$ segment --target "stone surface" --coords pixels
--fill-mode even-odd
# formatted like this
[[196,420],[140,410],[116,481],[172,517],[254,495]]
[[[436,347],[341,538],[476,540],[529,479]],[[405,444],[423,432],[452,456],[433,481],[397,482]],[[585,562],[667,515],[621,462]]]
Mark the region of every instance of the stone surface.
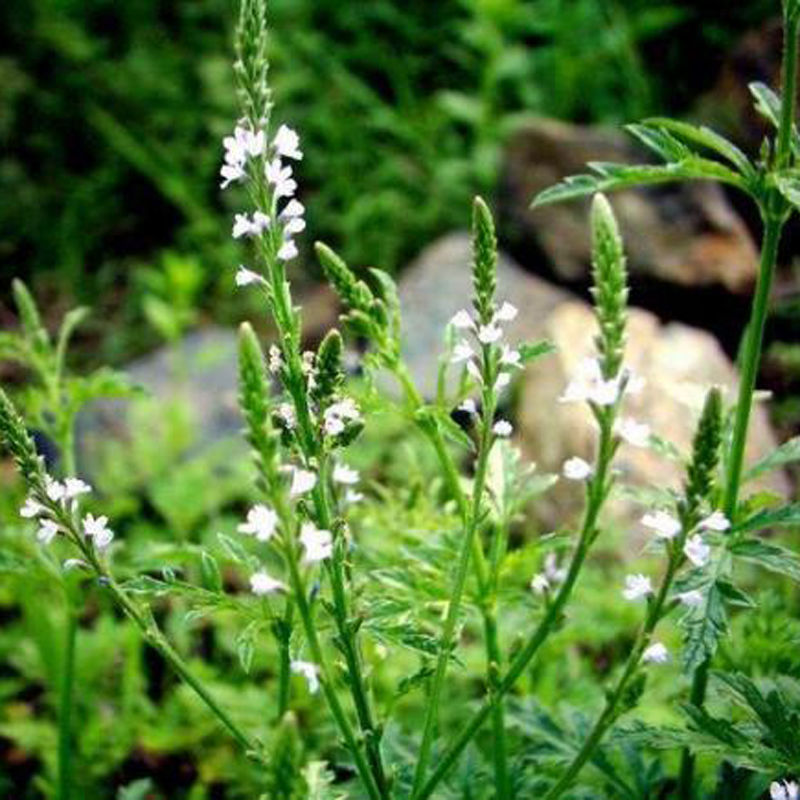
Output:
[[[404,355],[418,384],[427,397],[435,393],[439,357],[444,349],[443,339],[445,327],[454,313],[463,308],[471,308],[472,287],[471,280],[471,242],[468,232],[455,232],[441,238],[424,250],[403,274],[398,288],[403,313]],[[540,337],[544,321],[555,307],[572,295],[526,272],[507,256],[501,253],[498,262],[498,300],[509,300],[517,306],[520,313],[507,329],[510,341],[525,341]]]
[[[629,319],[627,363],[648,382],[641,395],[626,399],[625,414],[651,425],[653,432],[675,444],[684,454],[690,450],[695,424],[708,387],[716,384],[734,392],[737,373],[713,336],[681,324],[671,323],[664,325],[651,313],[634,308]],[[565,459],[575,455],[591,460],[596,437],[594,421],[585,405],[558,403],[558,398],[580,361],[594,352],[592,342],[596,326],[591,308],[583,302],[572,302],[560,305],[545,321],[544,332],[558,348],[556,353],[530,366],[526,372],[518,410],[519,437],[524,453],[544,471],[559,472]],[[616,462],[623,472],[625,481],[634,485],[679,488],[682,479],[681,466],[647,449],[622,445]],[[580,507],[582,491],[579,485],[562,479],[537,510],[550,525]],[[777,446],[764,409],[756,406],[753,413],[748,446],[748,460],[755,460]],[[788,493],[786,475],[777,471],[760,483],[758,487]],[[620,502],[613,511],[623,518],[639,517],[631,505]]]
[[[735,293],[749,292],[757,273],[757,252],[749,232],[718,186],[708,183],[692,183],[615,192],[612,199],[626,242],[632,279],[650,279],[687,286],[720,286]],[[585,281],[589,276],[590,238],[588,222],[588,199],[553,205],[532,211],[529,206],[536,193],[570,175],[586,172],[589,161],[646,162],[652,159],[622,131],[577,126],[545,119],[531,121],[517,133],[508,146],[501,195],[501,234],[519,251],[541,250],[557,276],[564,281]]]

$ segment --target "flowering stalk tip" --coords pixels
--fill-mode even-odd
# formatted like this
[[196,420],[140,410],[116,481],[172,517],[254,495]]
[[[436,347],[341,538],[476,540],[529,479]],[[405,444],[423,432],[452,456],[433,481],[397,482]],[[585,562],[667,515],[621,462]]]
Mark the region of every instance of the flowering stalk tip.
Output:
[[497,242],[494,223],[491,212],[483,199],[476,196],[473,205],[472,230],[473,246],[473,270],[474,304],[481,324],[490,325],[494,312],[494,298],[496,290],[497,256]]

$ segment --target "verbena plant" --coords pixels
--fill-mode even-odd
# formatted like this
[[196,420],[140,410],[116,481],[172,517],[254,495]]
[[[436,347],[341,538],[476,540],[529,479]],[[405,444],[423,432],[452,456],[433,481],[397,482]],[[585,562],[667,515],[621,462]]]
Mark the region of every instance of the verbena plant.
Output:
[[[425,401],[402,358],[400,305],[392,279],[377,269],[360,278],[326,245],[316,245],[321,267],[344,306],[343,328],[367,346],[362,384],[346,381],[343,338],[332,330],[315,351],[302,351],[302,323],[286,273],[305,223],[291,164],[303,158],[296,132],[274,122],[266,55],[266,12],[263,0],[243,0],[237,35],[236,71],[242,116],[225,145],[222,185],[244,187],[250,206],[235,217],[232,236],[252,241],[254,263],[237,271],[236,284],[260,292],[278,335],[265,355],[251,326],[242,325],[239,343],[240,404],[255,462],[260,499],[239,526],[240,538],[220,536],[220,546],[249,578],[250,597],[226,593],[213,553],[202,552],[203,585],[196,586],[169,570],[122,580],[114,574],[113,533],[106,518],[84,513],[82,503],[90,487],[75,475],[71,433],[76,406],[62,379],[67,334],[54,350],[23,287],[17,289],[25,335],[3,339],[4,352],[34,366],[45,390],[23,404],[28,419],[59,445],[61,476],[48,471],[23,420],[4,392],[0,394],[0,434],[30,491],[21,515],[39,522],[38,538],[46,548],[71,550],[62,568],[92,576],[264,772],[267,797],[333,797],[334,772],[314,761],[301,774],[287,768],[279,737],[268,743],[241,727],[188,666],[160,627],[150,602],[154,596],[176,595],[202,613],[235,609],[246,622],[240,638],[240,658],[248,666],[255,636],[266,629],[276,642],[278,731],[292,710],[291,675],[301,675],[311,693],[320,692],[346,753],[338,767],[353,767],[346,792],[376,800],[449,796],[457,790],[448,780],[471,741],[487,724],[492,776],[463,791],[464,796],[557,798],[580,789],[584,768],[591,766],[610,797],[645,798],[656,790],[640,775],[631,782],[602,747],[618,721],[643,702],[648,673],[673,656],[657,636],[660,624],[674,616],[683,632],[682,664],[692,677],[684,727],[657,728],[637,720],[616,733],[616,741],[684,751],[674,781],[663,778],[660,786],[683,800],[697,795],[694,755],[706,752],[762,777],[750,797],[769,783],[772,799],[797,797],[799,688],[787,678],[763,686],[734,671],[715,673],[720,692],[739,710],[731,720],[716,717],[703,707],[711,664],[733,608],[752,604],[734,569],[745,562],[800,580],[800,558],[757,534],[767,529],[800,524],[800,507],[760,496],[741,497],[745,481],[799,457],[796,442],[785,445],[745,472],[744,453],[770,287],[782,229],[800,199],[799,138],[793,122],[800,0],[786,0],[783,99],[763,85],[752,86],[759,108],[778,130],[754,162],[715,132],[662,118],[630,127],[632,132],[666,161],[665,165],[593,165],[594,174],[570,179],[538,196],[536,205],[591,194],[596,350],[567,385],[560,402],[585,404],[597,425],[594,463],[571,457],[562,476],[585,486],[582,519],[571,530],[571,555],[563,566],[549,557],[530,582],[538,602],[535,612],[512,609],[528,622],[511,648],[504,646],[500,622],[501,586],[514,553],[508,532],[528,498],[545,488],[508,445],[512,424],[498,417],[499,399],[517,372],[552,349],[546,342],[510,344],[503,328],[519,311],[496,296],[497,246],[491,212],[480,198],[473,205],[473,310],[461,309],[451,320],[436,402]],[[538,725],[560,752],[556,769],[520,769],[508,716],[518,683],[555,632],[563,628],[567,607],[596,542],[605,530],[603,509],[620,480],[613,462],[621,447],[664,446],[647,426],[624,414],[625,398],[641,390],[642,380],[625,365],[628,287],[623,244],[605,191],[684,179],[717,179],[752,196],[765,220],[761,268],[745,343],[738,401],[728,410],[717,387],[707,393],[680,489],[656,491],[660,503],[642,516],[664,565],[659,577],[629,574],[619,597],[643,605],[641,624],[596,716],[568,734],[541,711]],[[410,563],[446,586],[431,594],[413,574],[367,558],[349,524],[355,504],[380,506],[381,494],[365,499],[344,457],[379,402],[395,408],[428,443],[442,476],[442,502],[452,505],[459,532],[435,549],[420,541]],[[404,691],[424,690],[421,728],[387,740],[387,718],[372,681],[377,665],[373,638],[421,654],[421,667],[404,678]],[[450,701],[468,608],[480,616],[485,652],[484,695],[475,708],[466,705],[452,736],[440,726],[443,704]],[[70,796],[69,687],[64,686],[59,795]],[[379,401],[378,372],[393,375],[398,389]],[[379,594],[394,586],[396,611],[381,610]],[[445,376],[451,363],[460,371],[453,389]],[[468,423],[460,427],[451,415],[457,407]]]

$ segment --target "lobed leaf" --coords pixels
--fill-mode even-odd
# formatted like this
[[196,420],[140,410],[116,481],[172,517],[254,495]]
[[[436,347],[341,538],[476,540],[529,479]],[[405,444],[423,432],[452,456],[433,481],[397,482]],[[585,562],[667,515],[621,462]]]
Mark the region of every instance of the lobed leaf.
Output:
[[792,463],[800,461],[800,436],[791,439],[784,443],[750,467],[744,475],[744,480],[749,481],[754,480],[764,474]]
[[747,539],[730,545],[729,551],[735,556],[744,560],[758,565],[772,572],[786,576],[795,581],[800,583],[800,557],[792,551],[778,545],[755,539]]

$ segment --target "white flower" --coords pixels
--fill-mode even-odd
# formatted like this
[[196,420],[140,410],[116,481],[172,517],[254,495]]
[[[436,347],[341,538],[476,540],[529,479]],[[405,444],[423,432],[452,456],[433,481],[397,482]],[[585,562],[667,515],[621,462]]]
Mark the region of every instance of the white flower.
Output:
[[649,512],[642,517],[641,521],[643,525],[655,531],[657,537],[661,539],[670,540],[674,538],[680,533],[682,527],[680,521],[662,509],[654,512]]
[[300,541],[305,550],[304,559],[305,563],[316,563],[329,558],[332,554],[333,543],[331,531],[319,529],[311,522],[306,522],[301,526]]
[[639,574],[625,576],[625,587],[623,591],[623,595],[625,599],[632,601],[645,597],[653,592],[652,585],[649,577]]
[[251,535],[260,541],[267,541],[274,535],[278,521],[278,516],[276,512],[263,504],[258,504],[249,510],[245,523],[241,523],[237,527],[238,532],[247,535]]
[[268,357],[268,369],[273,374],[279,373],[283,366],[282,354],[280,349],[277,345],[273,344],[269,346]]
[[492,430],[496,436],[505,438],[511,436],[513,428],[510,422],[501,419],[494,423]]
[[570,381],[558,402],[584,402],[589,401],[601,406],[613,405],[619,399],[619,378],[604,380],[598,360],[589,357],[580,362],[575,375]]
[[503,347],[500,362],[502,365],[522,369],[521,359],[521,355],[519,351],[515,349],[511,349],[508,345],[504,344]]
[[359,474],[357,470],[351,468],[344,464],[337,464],[334,468],[332,477],[334,482],[346,485],[355,485],[359,480]]
[[65,480],[64,485],[64,499],[73,499],[81,495],[89,493],[92,491],[91,485],[77,478],[71,477]]
[[297,188],[297,183],[292,177],[292,167],[283,165],[278,157],[265,166],[265,174],[268,182],[274,186],[274,193],[276,198],[286,197],[289,198],[293,196]]
[[259,211],[255,211],[250,219],[247,214],[235,214],[232,234],[233,238],[237,239],[243,236],[257,236],[267,229],[270,223],[269,216]]
[[61,502],[65,497],[66,489],[64,485],[48,476],[45,476],[45,491],[49,499],[54,502]]
[[464,340],[460,340],[454,347],[451,359],[451,363],[455,364],[467,361],[472,358],[474,352],[471,346]]
[[297,218],[302,216],[305,212],[305,208],[301,202],[293,198],[287,204],[282,210],[278,216],[283,220]]
[[26,500],[24,504],[20,509],[20,514],[23,518],[30,519],[37,517],[37,516],[48,509],[31,496],[29,496]]
[[251,591],[258,596],[264,596],[278,591],[282,591],[286,588],[283,583],[271,577],[267,572],[262,570],[253,574],[249,580]]
[[695,566],[700,567],[704,566],[709,561],[711,550],[710,546],[705,543],[700,535],[693,535],[686,543],[684,547],[684,552],[686,556]]
[[313,472],[299,468],[294,468],[292,472],[292,480],[290,490],[290,496],[294,497],[305,494],[310,491],[316,486],[317,480],[317,476]]
[[84,560],[76,558],[69,558],[64,561],[62,566],[65,571],[69,571],[75,569],[84,568],[88,568],[89,566]]
[[242,265],[240,265],[235,276],[235,282],[237,287],[242,287],[257,283],[265,284],[266,282],[262,276],[255,272],[248,269]]
[[547,578],[544,574],[538,573],[532,579],[530,585],[531,590],[537,595],[541,595],[550,589],[550,584]]
[[297,160],[302,160],[303,154],[299,148],[299,137],[297,132],[283,123],[279,128],[273,140],[273,144],[280,156]]
[[346,421],[357,421],[361,419],[360,412],[356,403],[352,398],[345,398],[333,404],[326,409],[323,414],[323,425],[327,434],[331,436],[335,436],[343,432],[346,426]]
[[518,310],[514,305],[506,301],[500,307],[494,315],[494,321],[509,322],[516,318]]
[[278,251],[277,256],[281,261],[288,261],[297,257],[299,251],[294,241],[290,239],[285,241],[284,241]]
[[650,432],[650,427],[645,423],[640,423],[631,418],[621,418],[615,425],[615,432],[625,441],[632,446],[641,447],[647,446],[649,442]]
[[352,489],[348,489],[345,494],[344,503],[352,505],[361,502],[364,498],[363,493],[356,491]]
[[564,462],[562,472],[565,478],[576,481],[582,481],[589,477],[592,473],[592,466],[586,461],[579,457],[573,457]]
[[666,663],[669,659],[669,654],[667,649],[661,642],[655,642],[645,649],[642,655],[642,660],[646,663],[650,663],[661,664]]
[[485,345],[491,344],[499,341],[502,337],[503,333],[501,328],[493,323],[486,325],[481,325],[478,330],[477,337],[480,342]]
[[646,379],[643,377],[635,375],[632,371],[626,370],[625,374],[627,378],[627,381],[625,385],[625,395],[636,396],[641,394],[646,384]]
[[469,360],[466,364],[466,368],[469,375],[478,383],[483,383],[483,377],[480,369],[477,365],[473,360]]
[[677,599],[684,605],[690,608],[700,607],[704,601],[703,593],[699,590],[690,590],[677,595]]
[[37,540],[43,544],[48,545],[59,532],[59,526],[53,521],[49,519],[44,519],[40,521],[40,527],[36,534]]
[[319,671],[317,666],[310,662],[301,661],[297,660],[293,660],[290,666],[293,673],[303,676],[307,682],[310,694],[315,694],[319,689]]
[[102,549],[108,546],[114,537],[113,531],[107,527],[108,519],[106,516],[100,516],[95,518],[92,514],[87,514],[83,519],[83,532],[86,537],[93,539],[96,549]]
[[288,237],[300,233],[306,229],[306,221],[301,217],[292,217],[285,222],[284,229],[284,235]]
[[471,316],[467,310],[461,309],[451,318],[450,323],[454,327],[458,329],[474,329],[475,324]]
[[243,179],[246,175],[246,173],[242,164],[225,164],[221,165],[220,174],[223,179],[220,184],[220,188],[224,190],[233,182],[236,182]]
[[770,784],[770,796],[771,800],[798,800],[798,784],[793,781],[785,781],[781,782],[775,781]]
[[471,415],[477,415],[477,406],[475,400],[471,398],[467,398],[458,406],[458,410],[465,412]]
[[619,395],[619,382],[615,379],[610,380],[602,380],[595,383],[589,390],[588,399],[600,406],[610,406],[617,402]]
[[511,382],[511,377],[509,373],[504,372],[499,374],[495,382],[494,387],[495,392],[498,393],[502,392]]
[[545,557],[544,566],[544,574],[550,583],[554,584],[558,584],[563,582],[567,574],[567,570],[558,566],[556,554],[551,552]]
[[281,403],[276,410],[276,414],[279,420],[284,424],[287,429],[292,430],[296,425],[296,417],[294,407],[289,403]]
[[698,528],[712,531],[723,532],[730,528],[730,522],[723,512],[717,510],[704,519],[698,524]]

